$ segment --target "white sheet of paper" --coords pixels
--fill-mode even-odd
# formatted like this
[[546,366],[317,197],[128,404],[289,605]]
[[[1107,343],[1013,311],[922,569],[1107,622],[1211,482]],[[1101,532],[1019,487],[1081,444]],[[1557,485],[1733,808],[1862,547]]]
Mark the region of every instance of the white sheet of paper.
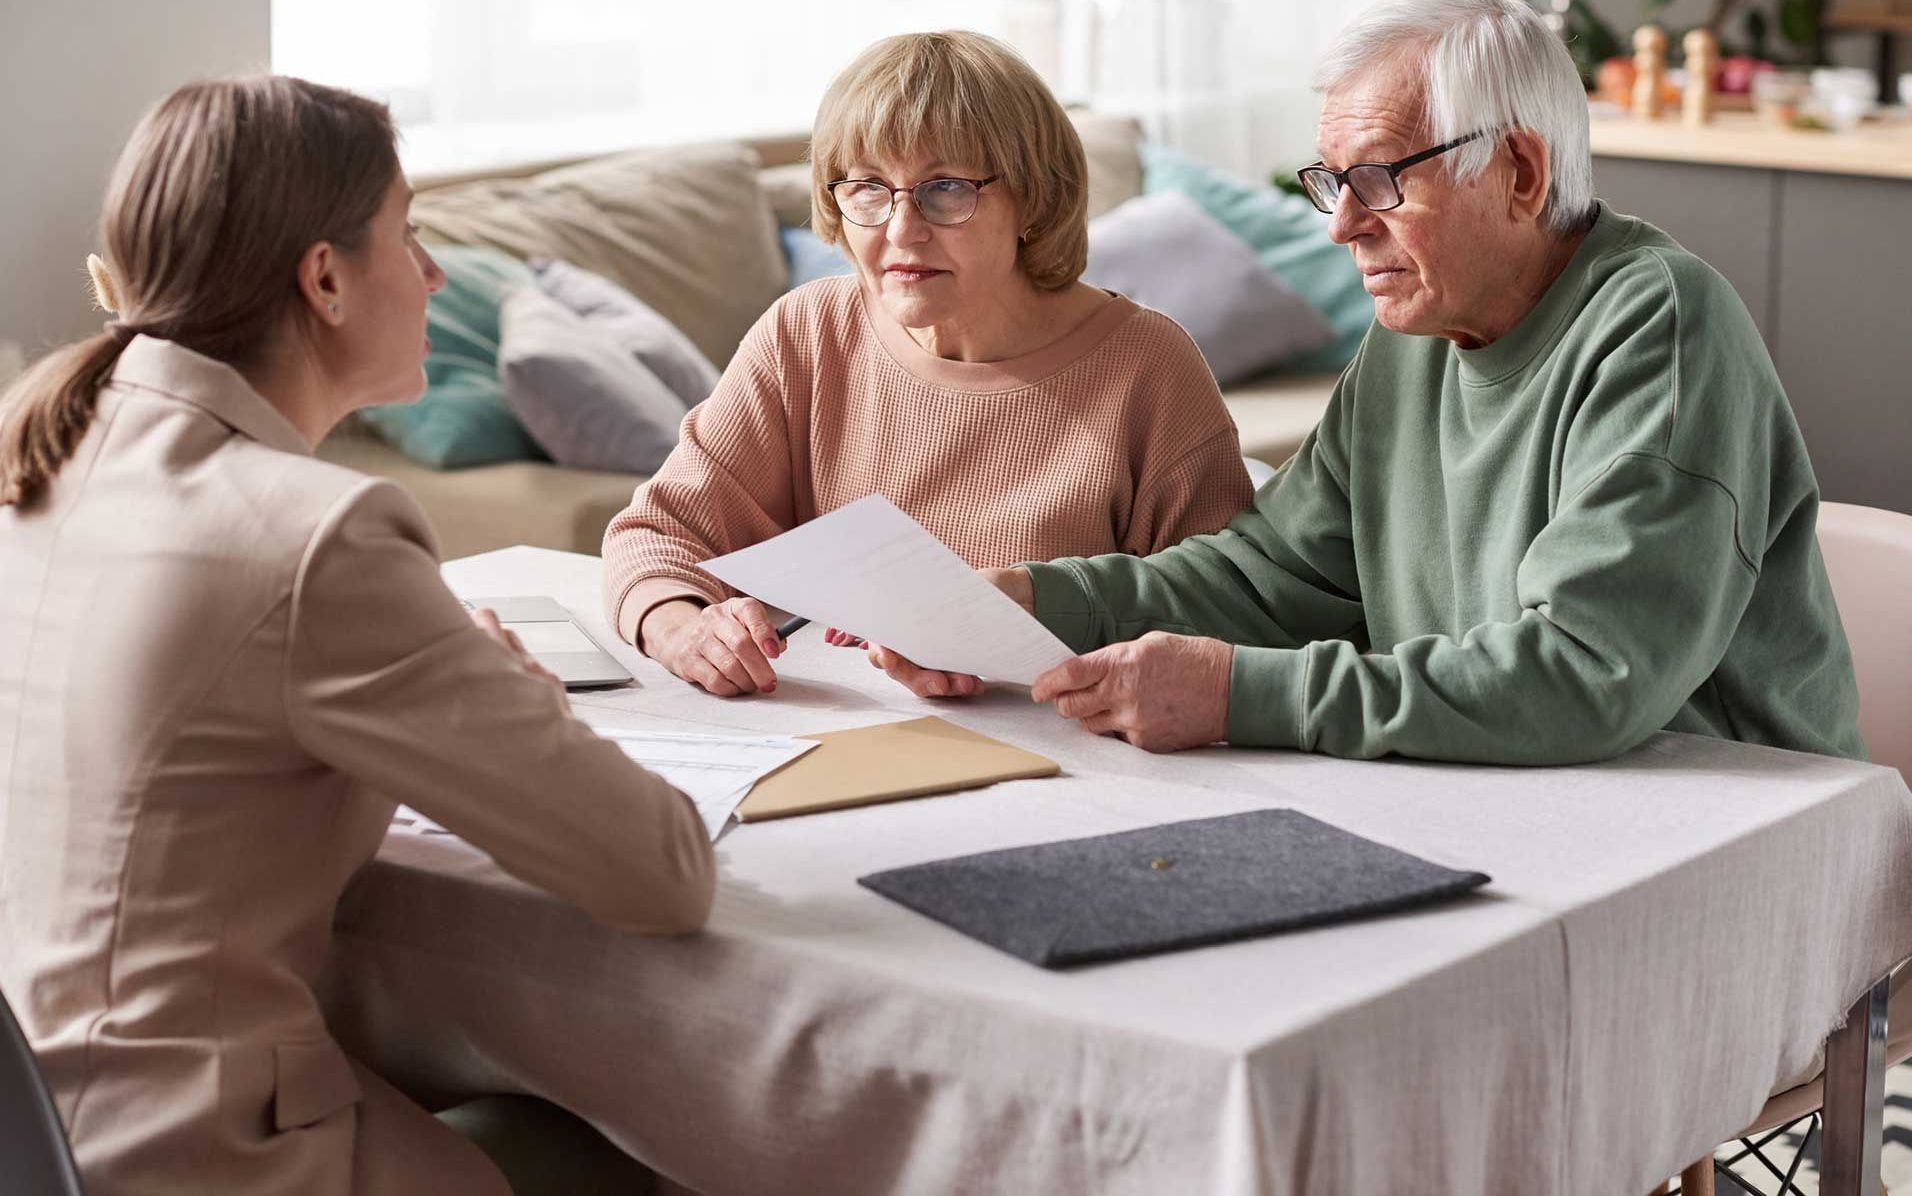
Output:
[[818,741],[784,736],[722,736],[669,732],[642,732],[598,726],[598,734],[617,743],[626,754],[688,795],[696,806],[713,842],[718,838],[737,807],[758,780],[819,745]]
[[[601,726],[594,728],[601,736],[616,743],[628,756],[691,797],[713,842],[718,838],[739,804],[758,780],[819,745],[817,741],[783,736],[734,736],[638,731]],[[393,820],[422,833],[452,833],[410,807],[400,806]]]
[[393,820],[394,825],[403,825],[422,833],[451,833],[441,825],[408,806],[400,804],[396,809]]
[[705,563],[700,567],[738,590],[818,624],[835,627],[893,649],[919,665],[1026,685],[1073,654],[1058,638],[881,494],[865,497],[767,541]]

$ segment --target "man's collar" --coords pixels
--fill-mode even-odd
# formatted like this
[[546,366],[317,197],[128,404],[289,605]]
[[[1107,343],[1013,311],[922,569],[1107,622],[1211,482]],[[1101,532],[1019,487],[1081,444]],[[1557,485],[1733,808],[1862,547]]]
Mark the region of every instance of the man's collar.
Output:
[[1471,385],[1493,385],[1515,376],[1552,345],[1573,313],[1583,281],[1592,262],[1605,254],[1621,231],[1618,222],[1604,201],[1596,201],[1595,217],[1564,269],[1554,278],[1535,304],[1507,333],[1481,348],[1456,350],[1462,380]]

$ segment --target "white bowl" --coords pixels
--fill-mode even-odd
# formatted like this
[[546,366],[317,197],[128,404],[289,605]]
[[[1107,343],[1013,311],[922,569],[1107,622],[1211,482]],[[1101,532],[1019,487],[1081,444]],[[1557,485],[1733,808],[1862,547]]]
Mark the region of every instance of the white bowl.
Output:
[[1869,107],[1876,104],[1879,97],[1877,80],[1871,71],[1860,68],[1818,68],[1811,71],[1811,90],[1816,98],[1829,101],[1837,97],[1859,100]]

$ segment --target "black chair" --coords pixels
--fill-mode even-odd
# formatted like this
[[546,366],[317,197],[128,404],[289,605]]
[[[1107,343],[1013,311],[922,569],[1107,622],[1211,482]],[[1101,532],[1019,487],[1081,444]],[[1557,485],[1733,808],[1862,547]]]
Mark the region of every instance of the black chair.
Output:
[[6,1193],[22,1196],[84,1196],[60,1119],[38,1071],[33,1054],[4,996],[0,996],[0,1176],[4,1176]]

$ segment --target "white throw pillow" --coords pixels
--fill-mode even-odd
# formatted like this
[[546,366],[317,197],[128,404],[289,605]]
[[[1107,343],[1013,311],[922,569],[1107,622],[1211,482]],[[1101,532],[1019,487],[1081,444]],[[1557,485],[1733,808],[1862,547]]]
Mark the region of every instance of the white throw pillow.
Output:
[[707,399],[718,381],[719,371],[686,335],[655,310],[611,280],[559,259],[534,258],[529,263],[540,289],[589,322],[656,374],[689,407]]
[[654,473],[674,447],[688,405],[652,370],[589,318],[578,314],[535,287],[522,287],[508,294],[501,305],[499,367],[507,404],[533,439],[560,465],[593,470],[638,473]]
[[1246,379],[1332,341],[1335,330],[1307,301],[1262,265],[1251,247],[1180,192],[1160,192],[1131,199],[1090,223],[1086,282],[1124,295],[1177,321],[1196,343],[1222,386]]

